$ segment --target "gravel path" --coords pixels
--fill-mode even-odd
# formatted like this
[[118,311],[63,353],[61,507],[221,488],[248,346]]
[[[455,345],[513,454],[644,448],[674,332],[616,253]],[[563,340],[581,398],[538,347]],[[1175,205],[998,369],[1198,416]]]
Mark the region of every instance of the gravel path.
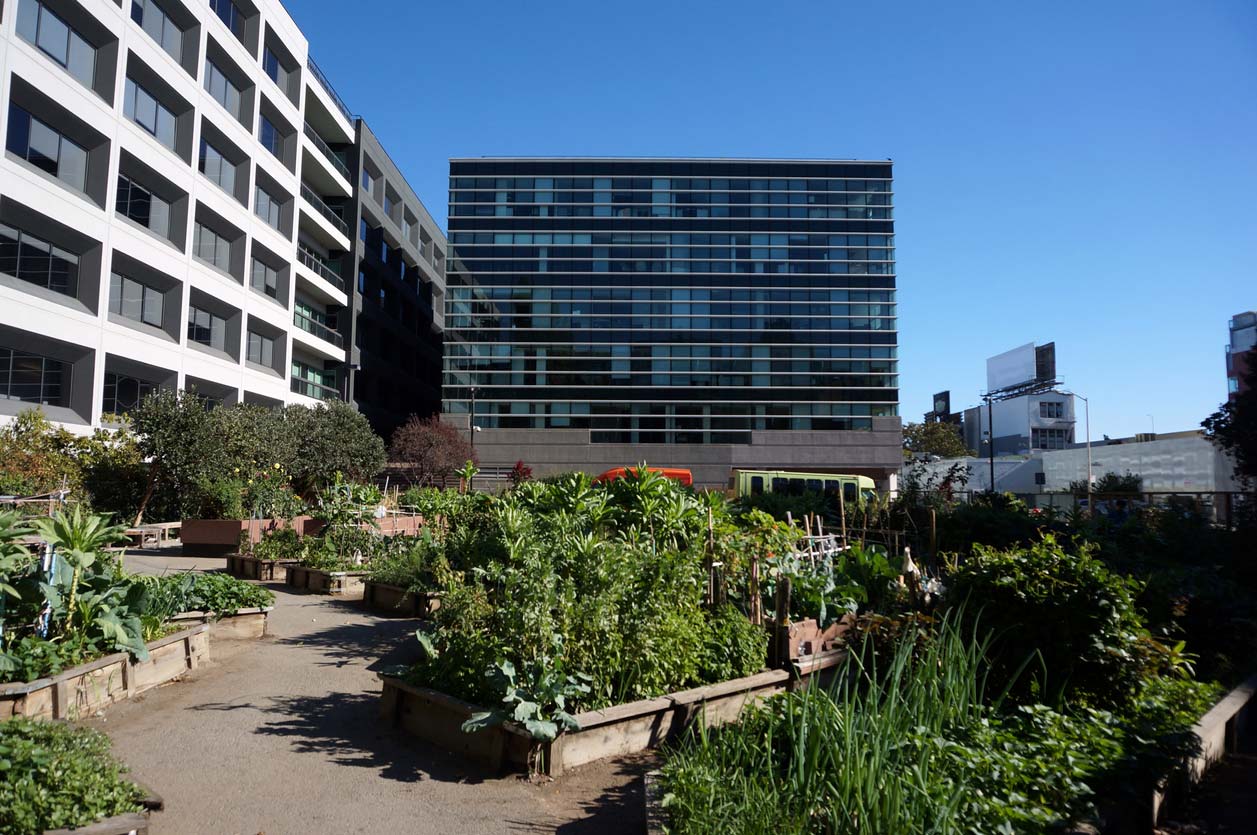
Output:
[[[111,735],[117,754],[137,776],[165,799],[167,808],[154,817],[154,835],[326,833],[498,833],[503,832],[640,833],[644,828],[638,777],[650,762],[641,758],[593,764],[545,785],[483,774],[456,758],[382,726],[376,719],[379,685],[375,670],[413,659],[415,620],[374,617],[353,604],[321,596],[291,593],[273,583],[277,596],[268,639],[211,645],[211,662],[184,679],[113,707],[89,722]],[[145,572],[222,569],[225,561],[146,552],[126,557],[128,568]]]

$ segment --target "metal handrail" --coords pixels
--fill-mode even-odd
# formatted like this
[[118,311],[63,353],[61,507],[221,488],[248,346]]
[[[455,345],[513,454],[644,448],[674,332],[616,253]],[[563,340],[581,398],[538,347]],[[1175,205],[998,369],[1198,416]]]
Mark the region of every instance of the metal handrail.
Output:
[[333,344],[339,348],[343,347],[343,339],[342,335],[323,324],[298,312],[294,312],[294,325],[304,331]]
[[329,161],[344,175],[346,179],[352,182],[352,177],[347,164],[346,164],[307,121],[304,126],[304,132]]
[[290,384],[290,391],[309,397],[322,400],[333,399],[341,399],[341,393],[337,389],[292,376]]
[[353,123],[354,119],[348,107],[334,89],[312,58],[307,56],[307,66],[311,73],[323,88],[329,95],[340,111],[350,123]]
[[298,248],[298,260],[315,272],[339,290],[344,291],[345,287],[344,280],[326,264],[313,254],[304,249]]
[[301,187],[302,196],[344,234],[349,236],[349,227],[343,217],[325,203],[320,196],[307,185],[303,183]]

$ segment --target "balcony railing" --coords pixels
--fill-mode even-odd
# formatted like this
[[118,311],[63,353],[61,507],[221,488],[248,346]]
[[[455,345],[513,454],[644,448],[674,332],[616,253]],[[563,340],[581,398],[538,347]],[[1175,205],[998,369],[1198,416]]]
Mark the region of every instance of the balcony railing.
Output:
[[348,237],[349,233],[348,225],[342,216],[336,211],[330,207],[307,185],[303,183],[301,187],[302,196],[338,229]]
[[341,291],[345,291],[345,285],[343,280],[335,271],[316,256],[304,249],[298,248],[298,260]]
[[346,179],[352,182],[353,179],[347,164],[318,134],[316,130],[307,122],[304,126],[304,132],[321,152]]
[[348,121],[352,123],[354,119],[349,109],[327,79],[312,58],[307,57],[307,65],[313,77],[318,81],[320,85],[328,94],[341,112]]
[[340,391],[333,387],[326,386],[296,377],[292,377],[290,387],[292,392],[320,400],[342,399]]
[[329,328],[325,325],[299,313],[294,313],[294,325],[304,331],[334,345],[339,348],[343,348],[343,338],[340,333]]

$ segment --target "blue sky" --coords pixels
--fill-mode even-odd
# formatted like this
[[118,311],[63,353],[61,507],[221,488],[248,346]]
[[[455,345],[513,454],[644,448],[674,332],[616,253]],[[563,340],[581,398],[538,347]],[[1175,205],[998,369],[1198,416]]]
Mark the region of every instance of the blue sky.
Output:
[[737,2],[415,2],[407,0],[345,0],[286,0],[321,66],[354,111],[364,114],[438,222],[445,225],[449,157],[506,154],[891,158],[895,159],[902,415],[919,421],[935,390],[951,389],[954,408],[974,403],[984,384],[984,358],[1025,342],[1056,341],[1059,372],[1069,387],[1091,398],[1093,435],[1192,429],[1225,398],[1224,347],[1228,316],[1257,307],[1257,8],[1253,0],[1142,0],[1138,2]]

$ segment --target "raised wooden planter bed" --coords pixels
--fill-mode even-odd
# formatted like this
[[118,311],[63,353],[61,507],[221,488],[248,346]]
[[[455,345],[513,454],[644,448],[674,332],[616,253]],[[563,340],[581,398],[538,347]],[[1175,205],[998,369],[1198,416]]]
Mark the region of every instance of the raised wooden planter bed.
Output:
[[[282,519],[243,520],[237,519],[185,519],[181,525],[181,540],[184,556],[225,556],[236,552],[239,548],[242,534],[251,542],[258,542],[267,531],[289,527],[289,523]],[[311,517],[298,517],[291,521],[291,526],[300,534]]]
[[145,811],[106,818],[85,826],[72,829],[45,830],[42,835],[148,835],[151,813],[164,809],[164,800],[138,781],[137,783],[148,795],[140,801]]
[[175,679],[199,666],[209,655],[209,625],[201,623],[147,644],[149,655],[148,660],[136,662],[125,652],[112,654],[53,676],[26,683],[0,684],[0,720],[18,716],[45,719],[75,719]]
[[226,556],[227,563],[226,570],[232,576],[246,580],[273,581],[283,582],[285,578],[285,571],[287,566],[299,564],[297,560],[266,560],[239,554],[230,554]]
[[200,624],[208,624],[210,640],[250,640],[262,638],[266,635],[269,614],[274,607],[240,609],[235,614],[216,619],[213,612],[184,612],[171,619],[173,623]]
[[428,618],[441,604],[438,596],[409,591],[401,587],[366,580],[363,587],[363,604],[367,608],[380,613],[420,618]]
[[[679,735],[696,720],[711,726],[737,719],[744,706],[805,682],[811,676],[839,665],[846,653],[837,652],[815,660],[807,669],[773,670],[738,679],[576,715],[581,730],[567,732],[543,746],[543,772],[556,777],[568,769],[600,759],[647,750]],[[468,734],[461,731],[462,722],[483,708],[431,689],[408,684],[401,679],[381,674],[382,686],[381,716],[386,722],[395,723],[412,734],[495,770],[527,771],[531,737],[513,722]]]
[[317,593],[349,597],[361,597],[367,571],[325,571],[298,565],[288,565],[286,569],[285,583],[293,588],[304,589]]

